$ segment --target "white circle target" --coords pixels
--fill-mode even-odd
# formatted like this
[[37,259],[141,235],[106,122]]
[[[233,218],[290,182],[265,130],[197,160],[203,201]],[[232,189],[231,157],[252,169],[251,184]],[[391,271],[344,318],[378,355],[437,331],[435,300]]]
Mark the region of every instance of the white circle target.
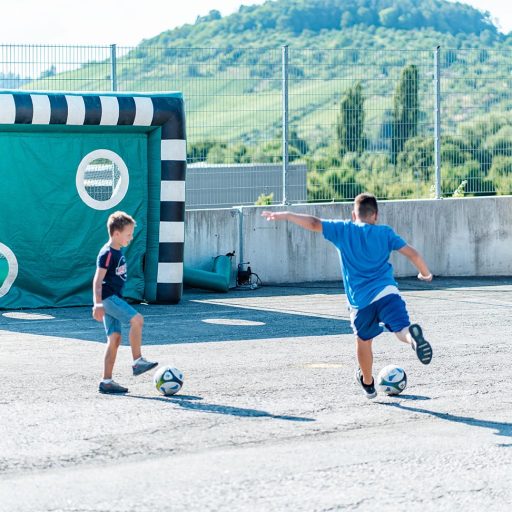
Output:
[[8,273],[4,281],[0,286],[0,297],[2,297],[8,293],[12,285],[16,279],[18,274],[18,263],[16,257],[9,247],[1,243],[0,244],[0,253],[4,256],[7,261],[8,265]]
[[[125,196],[127,192],[129,184],[129,175],[127,166],[121,157],[113,151],[105,149],[98,149],[87,154],[81,161],[78,167],[76,177],[76,187],[79,195],[83,202],[93,209],[100,210],[107,210],[119,204]],[[92,197],[87,191],[85,185],[85,174],[89,165],[96,159],[108,159],[117,167],[120,173],[120,177],[119,182],[109,199],[105,200],[98,200]]]

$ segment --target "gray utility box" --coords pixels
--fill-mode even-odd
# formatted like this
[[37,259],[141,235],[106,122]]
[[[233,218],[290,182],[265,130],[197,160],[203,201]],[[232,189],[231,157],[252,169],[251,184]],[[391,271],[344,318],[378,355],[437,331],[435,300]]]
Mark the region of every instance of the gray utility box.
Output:
[[[203,163],[187,164],[186,189],[186,209],[225,208],[240,205],[253,205],[261,194],[268,195],[274,193],[272,203],[282,203],[283,173],[282,164],[209,164]],[[307,164],[289,164],[286,183],[286,199],[290,202],[305,202],[307,198],[306,184]]]

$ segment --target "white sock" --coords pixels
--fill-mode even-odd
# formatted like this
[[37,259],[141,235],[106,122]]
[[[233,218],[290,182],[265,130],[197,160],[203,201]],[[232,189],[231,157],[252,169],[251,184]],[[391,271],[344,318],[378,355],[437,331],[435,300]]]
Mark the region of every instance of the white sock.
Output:
[[137,359],[133,361],[133,363],[134,365],[141,361],[143,359],[142,356]]
[[114,380],[111,378],[109,379],[102,379],[102,381],[101,382],[105,384],[108,384],[112,382]]

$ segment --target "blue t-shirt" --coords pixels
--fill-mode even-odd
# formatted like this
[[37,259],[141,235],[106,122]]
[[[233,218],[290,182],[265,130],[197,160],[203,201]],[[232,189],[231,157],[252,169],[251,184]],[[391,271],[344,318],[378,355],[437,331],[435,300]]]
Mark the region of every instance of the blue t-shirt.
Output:
[[114,295],[122,297],[122,290],[127,277],[127,268],[125,256],[121,251],[113,248],[106,244],[100,251],[97,258],[97,268],[108,269],[102,283],[102,300]]
[[344,285],[348,301],[352,307],[360,309],[369,305],[374,297],[388,285],[396,285],[393,275],[393,267],[388,261],[392,251],[402,249],[407,243],[387,225],[377,225],[364,223],[359,221],[353,222],[349,220],[322,220],[322,228],[324,237],[335,245],[339,252]]

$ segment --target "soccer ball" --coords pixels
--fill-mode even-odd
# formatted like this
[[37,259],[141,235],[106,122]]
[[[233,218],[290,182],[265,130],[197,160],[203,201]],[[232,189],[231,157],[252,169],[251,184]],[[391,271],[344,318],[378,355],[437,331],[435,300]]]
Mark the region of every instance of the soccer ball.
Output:
[[394,365],[389,365],[383,368],[382,368],[378,375],[376,384],[379,391],[387,395],[398,395],[407,387],[407,375],[403,369]]
[[182,387],[184,379],[182,372],[172,366],[166,365],[157,369],[154,375],[153,380],[156,389],[162,394],[166,396],[171,396],[178,392]]

